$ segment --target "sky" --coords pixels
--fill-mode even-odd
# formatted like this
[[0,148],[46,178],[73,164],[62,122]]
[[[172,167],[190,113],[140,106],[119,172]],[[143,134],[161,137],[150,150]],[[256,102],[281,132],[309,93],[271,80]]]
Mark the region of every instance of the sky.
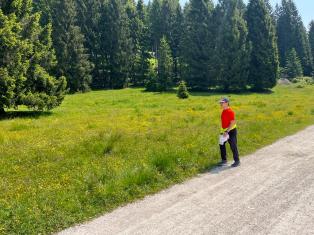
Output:
[[[298,8],[299,12],[302,17],[304,25],[308,28],[308,26],[311,20],[314,20],[314,0],[296,0],[293,2],[295,2]],[[270,1],[275,7],[276,3],[280,3],[282,1],[280,0],[270,0]],[[189,0],[180,0],[181,4],[183,5]],[[243,0],[247,3],[249,1],[247,0]],[[217,2],[217,0],[214,0],[214,2]]]

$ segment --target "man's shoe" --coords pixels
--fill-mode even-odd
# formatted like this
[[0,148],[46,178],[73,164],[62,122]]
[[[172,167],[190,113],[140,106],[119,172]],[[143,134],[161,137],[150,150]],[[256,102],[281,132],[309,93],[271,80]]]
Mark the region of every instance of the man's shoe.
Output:
[[241,165],[240,160],[239,162],[235,162],[230,166],[233,167],[237,167]]
[[227,165],[227,161],[222,161],[218,163],[218,166],[221,166],[219,167]]

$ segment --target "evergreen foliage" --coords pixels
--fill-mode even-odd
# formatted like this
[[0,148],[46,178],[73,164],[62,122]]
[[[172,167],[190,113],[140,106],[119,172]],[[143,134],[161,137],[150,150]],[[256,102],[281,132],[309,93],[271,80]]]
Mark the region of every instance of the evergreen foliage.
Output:
[[273,10],[269,0],[250,0],[247,7],[243,0],[219,0],[215,6],[212,0],[189,0],[182,10],[179,0],[152,0],[147,3],[141,0],[29,0],[0,1],[0,75],[0,112],[6,108],[17,107],[24,104],[33,109],[51,109],[61,103],[65,93],[65,85],[70,92],[85,92],[94,89],[117,89],[133,86],[145,86],[147,90],[162,91],[170,89],[183,79],[192,90],[222,89],[226,91],[239,91],[250,88],[257,91],[274,88],[279,75],[279,63],[284,75],[289,77],[300,76],[300,67],[305,76],[313,75],[314,39],[314,22],[311,22],[308,34],[293,0],[285,0]]
[[0,5],[0,112],[3,113],[5,108],[17,108],[21,105],[25,105],[34,110],[49,110],[61,104],[65,94],[66,82],[64,77],[55,78],[52,72],[56,65],[56,58],[52,43],[51,34],[52,29],[50,23],[41,27],[40,20],[41,16],[40,13],[32,13],[32,8],[31,1],[26,0],[22,1],[2,1]]
[[246,14],[246,18],[248,25],[248,38],[250,41],[252,46],[252,50],[250,63],[249,70],[249,85],[255,90],[260,90],[272,88],[277,84],[277,80],[279,77],[279,69],[278,50],[276,40],[276,35],[275,28],[269,7],[269,2],[262,0],[251,0],[248,5],[248,8]]
[[178,98],[183,99],[187,99],[189,96],[188,89],[187,91],[186,83],[184,81],[180,81],[178,89],[178,93],[177,94]]
[[219,86],[225,91],[245,89],[248,83],[249,65],[250,61],[251,49],[250,43],[248,39],[248,32],[247,25],[243,17],[243,10],[239,7],[243,5],[237,0],[221,0],[219,3],[223,13],[217,36],[216,45],[217,71],[216,73]]
[[71,92],[83,91],[84,92],[89,90],[92,78],[91,75],[92,65],[89,59],[84,43],[85,40],[80,28],[77,24],[77,12],[75,2],[68,0],[60,0],[54,5],[53,18],[53,24],[54,28],[53,32],[54,44],[58,61],[57,71],[56,71],[59,76],[65,76],[67,79],[68,86]]
[[301,60],[304,75],[308,76],[312,73],[313,69],[313,59],[311,53],[310,46],[307,33],[300,16],[295,4],[293,0],[282,0],[282,4],[277,10],[278,19],[277,22],[278,46],[279,50],[280,60],[281,67],[285,67],[287,59],[285,56],[290,52],[294,47],[298,56]]
[[289,53],[288,52],[286,58],[287,58],[285,70],[284,70],[287,77],[291,80],[294,78],[301,77],[303,76],[303,71],[300,59],[298,58],[295,48],[291,49]]
[[210,66],[210,59],[213,54],[213,48],[214,36],[211,32],[212,27],[211,22],[211,17],[213,9],[213,3],[209,0],[191,0],[186,9],[186,16],[184,22],[184,29],[182,45],[183,76],[189,87],[198,90],[206,90],[209,86],[214,84],[214,78],[209,74]]

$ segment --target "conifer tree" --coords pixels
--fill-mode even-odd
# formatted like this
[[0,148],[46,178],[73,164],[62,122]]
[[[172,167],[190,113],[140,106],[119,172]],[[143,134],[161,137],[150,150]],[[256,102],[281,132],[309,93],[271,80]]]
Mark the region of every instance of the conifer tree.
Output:
[[278,44],[280,59],[280,63],[282,67],[285,67],[286,57],[287,53],[294,47],[298,56],[301,60],[303,71],[305,75],[310,75],[313,69],[313,59],[310,50],[309,39],[308,41],[307,33],[300,16],[296,6],[293,0],[282,0],[282,5],[277,11],[278,18],[277,23]]
[[100,26],[99,28],[100,20],[101,0],[76,0],[77,4],[77,26],[79,26],[82,34],[84,35],[84,46],[88,55],[89,55],[89,59],[94,66],[91,72],[93,79],[91,86],[95,87],[94,81],[99,79],[102,75],[101,73],[102,69],[102,65],[101,56],[102,52],[100,49]]
[[184,74],[184,78],[187,83],[187,85],[193,89],[201,90],[205,90],[214,83],[213,78],[209,75],[210,67],[210,58],[213,53],[213,47],[212,42],[214,37],[211,33],[211,15],[213,8],[213,3],[208,0],[191,0],[189,4],[186,8],[185,14],[186,14],[184,25],[184,32],[182,44],[182,57]]
[[184,81],[180,81],[178,89],[178,93],[177,94],[178,98],[183,99],[187,99],[189,96],[188,89],[187,91],[186,83]]
[[0,53],[1,57],[0,64],[0,112],[4,112],[4,108],[18,108],[19,105],[25,105],[29,108],[37,110],[51,109],[61,104],[65,94],[66,81],[62,76],[57,80],[51,73],[56,63],[51,38],[51,25],[40,26],[40,13],[32,14],[31,1],[25,0],[23,1],[17,1],[1,2],[0,17],[0,44],[1,42]]
[[250,41],[252,46],[252,50],[249,71],[249,85],[255,90],[260,90],[272,88],[276,85],[279,74],[279,66],[278,53],[275,29],[273,23],[273,21],[271,17],[271,13],[264,0],[251,0],[248,5],[248,8],[246,14],[246,18],[248,25],[248,38]]
[[[310,22],[309,36],[309,40],[312,56],[313,60],[314,58],[314,20]],[[314,70],[312,73],[313,77],[314,75]]]
[[300,59],[298,57],[295,49],[293,48],[288,52],[286,57],[287,59],[286,63],[285,72],[289,79],[291,79],[304,76],[303,75],[303,71]]
[[104,68],[103,74],[100,81],[98,81],[99,87],[97,88],[104,88],[119,89],[128,86],[131,61],[132,49],[132,39],[130,35],[129,21],[124,7],[121,0],[110,0],[105,2],[101,11],[100,28],[101,33],[100,40],[100,47],[103,52],[102,56]]
[[170,46],[172,50],[172,54],[174,63],[173,65],[174,71],[174,78],[176,82],[181,78],[180,59],[182,52],[180,49],[180,46],[183,34],[183,26],[184,18],[182,10],[180,4],[177,4],[173,17],[172,16],[173,19],[171,23],[171,29]]
[[143,85],[148,73],[149,62],[148,60],[150,56],[148,52],[149,47],[148,46],[148,31],[146,19],[146,14],[144,6],[143,0],[139,0],[136,5],[135,2],[128,0],[126,7],[126,12],[128,16],[130,32],[132,47],[131,59],[130,76],[132,80],[133,85]]
[[152,47],[151,49],[155,55],[157,57],[160,40],[162,38],[163,34],[163,26],[162,22],[163,22],[161,11],[161,4],[162,4],[161,0],[153,0],[151,4],[151,6],[149,6],[149,23],[150,39]]
[[66,77],[71,92],[83,91],[84,92],[90,90],[91,76],[92,64],[89,59],[86,49],[84,46],[84,37],[77,23],[77,14],[75,2],[68,0],[59,0],[54,7],[53,18],[53,24],[54,46],[56,50],[58,63],[57,70],[57,74]]
[[166,90],[170,88],[173,84],[173,59],[171,53],[170,47],[165,36],[161,38],[160,44],[160,48],[158,56],[158,82],[160,86],[160,90]]
[[217,73],[218,85],[222,87],[225,91],[245,89],[248,83],[248,75],[250,59],[251,49],[249,41],[247,37],[248,35],[247,25],[243,17],[242,11],[239,7],[239,0],[221,0],[220,4],[223,14],[217,37],[216,47],[217,67]]
[[135,85],[144,85],[144,81],[148,78],[149,70],[149,60],[151,56],[150,57],[149,48],[150,50],[149,41],[149,31],[147,11],[145,6],[143,0],[139,0],[137,1],[136,10],[136,16],[138,23],[138,45],[136,65],[134,74],[135,74],[134,81]]

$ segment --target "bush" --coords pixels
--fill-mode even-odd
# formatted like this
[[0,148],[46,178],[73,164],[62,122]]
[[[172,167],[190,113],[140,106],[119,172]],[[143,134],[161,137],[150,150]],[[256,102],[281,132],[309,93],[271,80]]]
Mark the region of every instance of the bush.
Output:
[[296,78],[291,81],[294,83],[299,83],[303,85],[314,85],[314,79],[310,77],[298,77],[300,78]]
[[179,84],[178,92],[177,94],[178,98],[183,99],[187,99],[189,96],[188,89],[187,91],[186,83],[183,81],[182,80]]

